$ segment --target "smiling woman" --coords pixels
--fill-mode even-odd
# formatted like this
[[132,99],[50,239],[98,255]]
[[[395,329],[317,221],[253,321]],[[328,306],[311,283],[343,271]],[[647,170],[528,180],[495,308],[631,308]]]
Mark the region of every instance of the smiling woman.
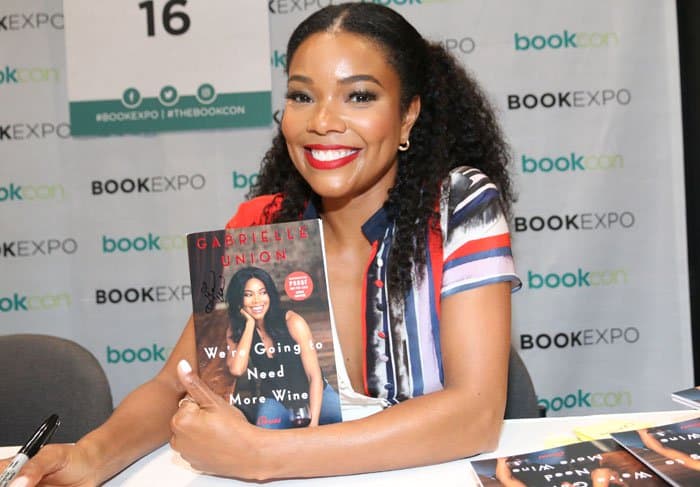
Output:
[[[339,347],[336,364],[344,422],[320,426],[319,413],[311,412],[312,427],[274,431],[254,426],[204,385],[189,364],[196,366],[192,318],[160,374],[127,397],[108,421],[74,445],[50,445],[26,465],[22,474],[29,484],[45,479],[56,485],[86,485],[103,481],[169,438],[171,446],[197,470],[223,476],[260,479],[333,475],[381,470],[441,462],[492,449],[496,445],[504,414],[510,335],[510,293],[521,285],[513,266],[507,221],[512,200],[507,150],[492,112],[476,83],[440,45],[426,41],[403,17],[389,8],[369,3],[348,3],[319,9],[296,28],[287,46],[288,76],[287,100],[280,127],[249,196],[229,222],[229,228],[318,217],[323,221],[329,285]],[[279,340],[270,332],[271,288],[261,277],[243,281],[240,304],[232,308],[229,348],[237,351],[234,358],[250,360],[252,350],[310,342],[300,316],[290,311],[274,321],[288,332]],[[300,353],[304,371],[313,369],[313,354]],[[279,366],[251,365],[259,373],[278,373]],[[241,360],[229,361],[233,374],[245,372]],[[252,360],[274,358],[268,351]],[[186,393],[194,400],[177,405]],[[260,426],[271,426],[267,413]],[[279,390],[274,399],[289,399]]]

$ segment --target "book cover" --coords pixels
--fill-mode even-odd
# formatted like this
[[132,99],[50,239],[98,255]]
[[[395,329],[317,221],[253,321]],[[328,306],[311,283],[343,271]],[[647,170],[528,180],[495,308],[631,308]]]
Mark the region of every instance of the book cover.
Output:
[[575,443],[548,449],[535,451],[519,455],[483,460],[472,461],[471,465],[477,480],[483,487],[502,486],[510,487],[537,486],[560,487],[578,487],[618,485],[655,487],[667,486],[662,479],[613,440],[608,438],[599,440]]
[[700,486],[700,418],[612,434],[613,438],[673,486]]
[[677,402],[695,409],[700,409],[700,386],[690,388],[674,392],[673,392],[671,396],[673,400]]
[[292,428],[342,421],[337,385],[332,330],[332,319],[326,275],[321,220],[316,219],[251,227],[190,233],[187,237],[198,367],[201,378],[231,405],[239,408],[251,423],[267,428]]

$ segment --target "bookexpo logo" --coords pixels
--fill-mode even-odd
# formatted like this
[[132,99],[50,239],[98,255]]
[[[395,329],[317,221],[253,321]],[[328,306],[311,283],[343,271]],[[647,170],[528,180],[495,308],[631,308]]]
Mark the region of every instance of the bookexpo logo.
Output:
[[71,255],[76,253],[78,248],[78,242],[73,238],[60,239],[52,238],[40,240],[30,240],[8,241],[0,242],[0,256],[7,258],[24,257],[32,257],[42,255],[51,256],[55,254],[60,254]]
[[628,391],[602,392],[591,392],[578,389],[577,391],[565,395],[548,398],[542,398],[538,397],[538,404],[543,406],[549,411],[558,411],[562,409],[585,408],[604,408],[631,407],[632,403],[632,394]]
[[169,303],[175,301],[183,301],[188,300],[191,296],[191,292],[190,285],[178,285],[174,286],[166,285],[154,285],[150,286],[131,287],[122,289],[117,288],[109,289],[96,289],[95,294],[96,304],[101,305],[110,303],[114,304],[155,303]]
[[532,231],[537,232],[545,230],[556,231],[577,231],[582,230],[586,231],[595,230],[629,229],[635,225],[636,219],[634,213],[627,211],[609,211],[605,212],[588,212],[568,214],[555,214],[543,216],[537,215],[528,217],[518,216],[514,218],[514,228],[516,232]]
[[546,350],[551,348],[558,349],[563,349],[587,346],[606,345],[616,345],[622,343],[632,344],[638,342],[640,337],[640,331],[637,327],[631,326],[620,328],[622,327],[601,328],[590,328],[573,331],[556,333],[523,334],[520,335],[520,347],[523,351],[535,348]]
[[617,33],[613,32],[571,32],[566,29],[559,33],[530,35],[526,35],[516,32],[514,35],[514,45],[516,51],[526,51],[530,49],[537,50],[542,50],[546,48],[553,49],[601,48],[616,47],[620,41]]
[[97,196],[107,194],[111,194],[122,193],[126,194],[141,193],[160,193],[173,191],[194,190],[200,190],[204,188],[206,183],[206,178],[200,174],[185,175],[187,174],[180,174],[169,176],[154,176],[148,177],[126,178],[120,180],[110,179],[102,181],[98,180],[92,180],[91,185],[92,195]]
[[619,89],[600,89],[592,91],[584,90],[549,92],[539,94],[511,94],[507,95],[507,102],[509,110],[544,108],[546,109],[555,108],[586,108],[596,106],[621,105],[628,105],[631,101],[631,93],[629,89],[623,88]]
[[111,364],[141,362],[164,362],[172,351],[172,347],[168,348],[154,344],[137,349],[131,348],[117,349],[108,345],[106,349],[107,363]]
[[9,201],[62,200],[65,195],[65,190],[63,186],[59,184],[33,185],[27,185],[19,183],[11,182],[7,184],[0,183],[0,203]]
[[7,14],[0,16],[0,32],[7,31],[18,31],[26,29],[39,29],[47,27],[59,30],[64,30],[64,22],[63,13],[31,12],[33,13],[17,13]]
[[55,294],[50,294],[35,296],[28,296],[21,293],[13,292],[10,296],[0,296],[0,313],[53,310],[59,308],[67,308],[71,306],[72,300],[71,295],[67,293]]
[[149,231],[148,235],[132,237],[115,237],[104,235],[102,237],[102,251],[109,254],[121,252],[124,253],[132,251],[137,252],[169,251],[178,250],[182,250],[186,248],[186,237],[183,235],[169,235],[165,236],[155,235]]
[[36,122],[38,123],[24,123],[0,124],[0,141],[13,141],[35,139],[43,139],[55,136],[62,139],[70,138],[71,134],[69,123]]

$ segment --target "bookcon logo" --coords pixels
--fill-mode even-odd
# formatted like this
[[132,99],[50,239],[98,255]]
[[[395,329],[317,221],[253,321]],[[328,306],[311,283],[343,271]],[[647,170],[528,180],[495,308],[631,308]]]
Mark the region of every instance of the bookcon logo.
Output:
[[146,287],[131,287],[123,289],[96,289],[95,294],[96,304],[101,305],[105,304],[138,303],[169,303],[175,301],[183,301],[188,300],[191,296],[191,292],[190,285],[178,285],[174,286],[166,285],[155,285]]
[[42,139],[55,136],[62,139],[70,138],[71,134],[70,129],[70,125],[67,123],[37,122],[39,123],[26,123],[0,124],[0,141],[13,141],[35,139]]
[[628,280],[627,272],[623,269],[592,271],[586,271],[581,268],[571,272],[541,274],[528,270],[528,288],[536,290],[546,288],[553,289],[562,287],[565,288],[580,288],[606,286],[613,286],[627,284]]
[[634,213],[629,211],[610,211],[606,212],[590,212],[558,215],[558,214],[543,216],[538,215],[529,217],[518,216],[514,218],[514,230],[518,232],[533,231],[537,232],[545,230],[556,231],[602,230],[623,229],[628,229],[634,226],[636,221]]
[[547,350],[551,348],[556,349],[572,348],[585,346],[604,345],[614,345],[620,343],[626,343],[630,344],[638,342],[640,337],[640,331],[637,327],[631,326],[623,328],[618,327],[606,328],[591,328],[580,330],[553,334],[545,333],[540,333],[536,335],[530,334],[520,334],[520,347],[523,351],[535,348]]
[[585,108],[595,106],[620,105],[628,105],[631,101],[631,93],[629,89],[623,88],[618,89],[601,89],[593,91],[581,90],[570,91],[548,92],[537,94],[511,94],[507,95],[507,104],[509,110],[517,110],[523,108],[527,109],[544,108]]
[[602,392],[584,392],[581,388],[575,392],[550,398],[538,398],[538,404],[543,406],[549,411],[558,411],[563,409],[584,408],[604,408],[631,407],[632,403],[632,394],[628,391]]
[[108,345],[106,351],[107,363],[111,364],[141,362],[164,362],[172,351],[172,347],[168,348],[154,344],[137,349],[131,348],[117,349]]
[[253,185],[257,182],[258,173],[254,173],[248,174],[238,173],[237,171],[233,171],[232,175],[233,189],[242,189],[247,188]]
[[120,252],[124,253],[132,251],[137,252],[167,251],[180,250],[186,249],[187,244],[186,237],[182,235],[169,235],[163,236],[155,235],[150,232],[146,236],[126,237],[114,237],[102,235],[102,249],[103,253],[111,253]]
[[66,254],[71,255],[76,253],[78,248],[77,242],[74,238],[58,239],[51,238],[43,240],[30,240],[6,241],[0,243],[0,255],[5,258],[20,257],[32,257],[42,255]]
[[36,83],[57,82],[59,79],[59,72],[57,68],[33,67],[29,68],[25,67],[17,67],[5,66],[4,69],[0,69],[0,85],[4,85],[26,83]]
[[274,69],[286,69],[286,53],[277,49],[274,49],[271,55],[271,67]]
[[33,13],[17,13],[7,14],[0,16],[0,32],[5,31],[17,31],[27,29],[39,29],[47,27],[59,30],[64,30],[64,22],[63,13],[31,12]]
[[91,187],[92,195],[98,196],[105,194],[110,194],[123,193],[127,194],[138,193],[160,193],[172,191],[195,190],[202,190],[207,182],[203,175],[199,174],[188,175],[184,174],[170,176],[158,176],[131,178],[127,178],[119,180],[109,179],[104,181],[94,180],[91,183]]
[[517,32],[514,35],[514,45],[516,51],[526,51],[530,49],[538,50],[542,50],[546,48],[552,49],[589,48],[604,48],[617,46],[620,43],[618,34],[614,32],[570,32],[565,29],[562,33],[544,34],[539,34],[531,36],[524,35]]
[[0,202],[13,201],[33,201],[62,200],[65,196],[65,190],[63,186],[59,184],[35,185],[27,185],[11,182],[7,185],[0,184]]
[[0,312],[5,313],[13,312],[53,310],[59,308],[67,308],[71,306],[72,300],[71,295],[67,293],[57,294],[49,294],[38,296],[27,296],[15,292],[8,296],[4,296],[0,295]]
[[608,171],[624,168],[624,157],[620,154],[607,154],[585,155],[572,152],[568,155],[564,155],[546,156],[541,158],[529,156],[524,154],[521,157],[521,164],[522,172],[526,174],[531,174],[539,172],[546,173],[592,171]]

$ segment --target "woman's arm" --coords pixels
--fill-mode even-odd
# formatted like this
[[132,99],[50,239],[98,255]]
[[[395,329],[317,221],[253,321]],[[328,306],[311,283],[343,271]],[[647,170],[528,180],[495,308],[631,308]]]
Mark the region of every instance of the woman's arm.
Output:
[[166,442],[171,435],[170,421],[178,406],[178,402],[186,392],[178,379],[176,369],[177,363],[183,358],[196,365],[193,318],[191,316],[180,338],[161,371],[152,379],[135,390],[124,399],[105,423],[81,439],[74,445],[47,445],[25,465],[20,474],[28,480],[27,485],[33,485],[42,480],[53,485],[93,485],[102,483],[142,456]]
[[246,318],[246,322],[244,330],[238,343],[234,342],[232,336],[230,326],[227,331],[226,337],[228,348],[228,353],[226,361],[227,366],[231,374],[235,377],[239,377],[244,374],[248,366],[250,350],[251,350],[253,334],[255,329],[255,322],[254,318],[241,308],[240,313]]
[[288,311],[286,318],[287,325],[290,335],[300,347],[300,356],[309,384],[309,406],[311,419],[310,426],[318,426],[320,414],[322,404],[323,388],[323,378],[313,341],[313,337],[308,324],[303,317],[292,311]]
[[[174,418],[174,447],[197,469],[226,476],[259,479],[323,476],[385,470],[437,463],[473,455],[497,447],[505,406],[510,338],[510,283],[495,283],[450,296],[443,301],[440,332],[445,381],[443,390],[411,399],[363,419],[310,428],[267,430],[250,425],[203,385],[202,381],[192,374],[182,374],[181,380],[202,407],[187,403]],[[215,459],[203,448],[204,444],[222,454]]]

